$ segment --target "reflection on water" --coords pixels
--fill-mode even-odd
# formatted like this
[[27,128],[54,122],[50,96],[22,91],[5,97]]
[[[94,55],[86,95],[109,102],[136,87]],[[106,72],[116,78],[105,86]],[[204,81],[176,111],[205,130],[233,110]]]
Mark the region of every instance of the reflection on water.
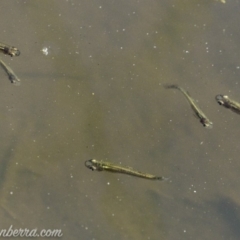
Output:
[[[14,228],[63,229],[63,239],[217,239],[238,239],[240,235],[237,229],[239,214],[238,206],[240,197],[238,193],[239,177],[238,115],[219,109],[214,98],[218,94],[231,92],[231,96],[238,96],[239,54],[239,33],[238,29],[239,3],[231,1],[223,4],[213,1],[187,1],[172,2],[112,1],[107,4],[99,1],[81,2],[75,0],[42,2],[28,0],[24,2],[3,1],[1,11],[2,42],[12,42],[22,50],[17,60],[2,55],[2,60],[15,69],[22,80],[22,85],[17,89],[6,81],[1,81],[0,109],[1,113],[0,204],[1,228],[8,228],[12,224]],[[95,174],[84,167],[84,161],[93,158],[100,159],[147,172],[172,177],[170,182],[155,182],[124,175],[107,173]],[[204,107],[215,127],[209,131],[200,125],[186,106],[185,100],[177,93],[166,91],[163,86],[167,83],[178,84],[188,91],[190,89],[200,106]],[[47,55],[42,52],[43,47],[52,48]],[[5,78],[4,72],[0,72],[1,79]]]

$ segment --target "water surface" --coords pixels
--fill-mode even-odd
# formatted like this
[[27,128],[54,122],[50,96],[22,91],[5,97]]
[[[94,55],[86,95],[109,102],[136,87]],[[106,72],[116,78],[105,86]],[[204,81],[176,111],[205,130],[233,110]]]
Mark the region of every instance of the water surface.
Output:
[[[214,98],[216,94],[226,94],[239,101],[239,41],[239,1],[228,1],[224,4],[214,1],[109,1],[33,1],[2,0],[0,14],[1,41],[18,47],[21,51],[21,56],[12,59],[7,56],[0,57],[11,66],[22,81],[21,87],[14,87],[6,77],[4,71],[0,71],[1,85],[0,105],[1,117],[0,176],[0,218],[1,228],[8,228],[11,224],[15,228],[62,229],[65,239],[164,239],[168,240],[239,239],[240,212],[239,175],[239,116],[218,105]],[[137,170],[172,178],[169,182],[148,181],[124,175],[89,171],[84,165],[84,161],[91,158],[100,159],[132,167]],[[213,123],[213,130],[205,129],[194,116],[188,104],[180,92],[162,88],[165,83],[179,84],[190,93]],[[48,48],[49,54],[43,55],[42,48]]]

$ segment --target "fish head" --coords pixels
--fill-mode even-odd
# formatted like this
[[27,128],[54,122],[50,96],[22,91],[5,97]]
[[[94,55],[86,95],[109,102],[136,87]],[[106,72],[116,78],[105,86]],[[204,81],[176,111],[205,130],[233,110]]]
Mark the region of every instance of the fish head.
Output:
[[219,105],[224,105],[226,100],[228,99],[228,96],[219,94],[218,96],[217,94],[215,98]]
[[20,55],[20,51],[15,47],[11,47],[8,52],[9,52],[9,54],[11,57],[15,56],[19,56]]
[[199,121],[203,124],[203,126],[209,129],[211,129],[213,127],[213,123],[208,120],[208,119],[203,118]]
[[93,171],[97,169],[96,166],[95,167],[93,160],[95,159],[89,159],[91,160],[86,160],[85,162],[85,166]]

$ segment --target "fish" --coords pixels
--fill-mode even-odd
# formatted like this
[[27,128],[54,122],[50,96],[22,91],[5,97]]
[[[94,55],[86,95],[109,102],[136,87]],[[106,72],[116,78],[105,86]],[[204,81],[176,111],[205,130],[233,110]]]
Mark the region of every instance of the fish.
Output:
[[10,46],[6,44],[2,43],[0,43],[0,51],[7,55],[11,56],[11,57],[15,56],[19,56],[20,54],[20,52],[16,47]]
[[8,66],[0,59],[0,64],[7,74],[9,78],[9,79],[11,82],[12,83],[15,85],[20,85],[21,80],[20,82],[20,80],[10,67]]
[[151,174],[139,172],[140,171],[135,171],[130,168],[118,166],[108,162],[99,161],[95,159],[91,159],[86,161],[85,162],[85,166],[93,171],[107,171],[117,173],[121,173],[134,176],[137,177],[153,180],[167,180],[167,178],[160,176],[156,176]]
[[237,102],[231,99],[226,95],[223,95],[219,94],[218,96],[217,94],[215,98],[219,105],[221,105],[229,109],[238,114],[240,114],[240,103]]
[[192,97],[191,97],[189,93],[182,88],[177,85],[165,85],[165,88],[170,89],[178,89],[179,91],[183,93],[183,94],[186,98],[195,114],[200,120],[201,124],[205,127],[211,129],[213,124],[208,118],[196,104]]

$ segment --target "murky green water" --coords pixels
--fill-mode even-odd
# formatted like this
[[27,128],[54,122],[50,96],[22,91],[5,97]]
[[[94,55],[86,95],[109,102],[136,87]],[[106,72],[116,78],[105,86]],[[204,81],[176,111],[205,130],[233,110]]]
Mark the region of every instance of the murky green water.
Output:
[[[0,120],[1,139],[0,152],[0,224],[2,229],[11,225],[15,228],[62,229],[64,239],[124,239],[208,240],[217,239],[237,240],[240,236],[239,147],[239,116],[218,105],[214,98],[216,94],[226,94],[239,101],[240,48],[239,19],[240,2],[227,0],[226,4],[214,1],[98,1],[58,1],[30,1],[2,0],[0,12],[1,41],[18,47],[22,54],[14,59],[1,55],[2,59],[11,66],[22,81],[21,87],[14,87],[1,69]],[[142,171],[171,178],[170,182],[155,182],[123,175],[104,172],[92,172],[84,166],[84,161],[91,158],[101,159]],[[213,123],[213,130],[205,129],[194,116],[184,97],[179,92],[162,88],[165,83],[176,83],[189,91]],[[49,54],[45,56],[41,50],[48,47]]]

